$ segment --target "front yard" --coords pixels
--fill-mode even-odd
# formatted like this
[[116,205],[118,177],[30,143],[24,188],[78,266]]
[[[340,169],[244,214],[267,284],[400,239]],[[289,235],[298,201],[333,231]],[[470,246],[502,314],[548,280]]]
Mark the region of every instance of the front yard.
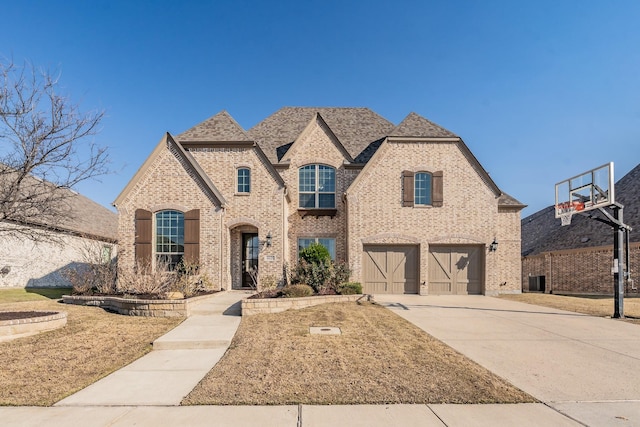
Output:
[[182,319],[133,317],[109,313],[99,308],[61,304],[57,300],[64,292],[59,290],[17,290],[0,290],[0,311],[64,311],[68,313],[67,324],[64,328],[31,336],[0,343],[0,405],[29,405],[48,406],[135,360],[151,350],[151,342],[180,323]]
[[[501,295],[500,298],[559,309],[569,311],[600,317],[611,317],[614,312],[614,300],[612,296],[566,296],[550,294],[532,293],[524,293],[513,295]],[[625,321],[633,323],[640,323],[640,298],[636,297],[626,297],[623,302]]]
[[[184,405],[214,404],[221,405],[342,404],[425,403],[508,403],[533,402],[534,399],[383,307],[368,303],[336,303],[272,314],[261,314],[244,317],[227,353],[191,393],[183,401]],[[342,335],[310,335],[310,326],[340,328]]]

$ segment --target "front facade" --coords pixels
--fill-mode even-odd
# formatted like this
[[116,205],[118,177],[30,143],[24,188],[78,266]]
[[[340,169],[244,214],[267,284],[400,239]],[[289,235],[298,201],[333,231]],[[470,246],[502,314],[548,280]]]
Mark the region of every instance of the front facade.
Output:
[[336,262],[346,262],[352,270],[352,281],[362,282],[365,293],[477,294],[520,292],[520,211],[524,205],[500,191],[459,137],[412,112],[397,126],[366,108],[282,108],[246,132],[224,111],[176,137],[167,134],[114,203],[119,212],[119,268],[172,267],[180,260],[193,263],[221,289],[251,288],[283,281],[283,270],[296,264],[299,250],[314,242],[325,245]]

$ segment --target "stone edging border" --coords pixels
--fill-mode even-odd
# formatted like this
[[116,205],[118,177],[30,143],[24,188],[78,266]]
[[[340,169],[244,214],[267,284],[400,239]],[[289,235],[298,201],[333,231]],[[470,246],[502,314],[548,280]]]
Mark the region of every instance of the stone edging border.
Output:
[[67,322],[67,312],[56,312],[50,315],[10,320],[6,320],[0,321],[0,342],[9,340],[63,327]]
[[62,295],[63,303],[79,305],[95,306],[124,315],[128,315],[152,317],[189,317],[191,310],[191,305],[204,299],[209,298],[218,294],[220,292],[212,294],[178,300],[156,300],[127,298],[108,296]]
[[358,294],[354,295],[327,295],[306,297],[294,298],[275,298],[253,299],[242,299],[242,315],[245,316],[264,313],[275,313],[285,311],[289,309],[299,309],[326,303],[352,302],[364,300],[369,301],[373,301],[373,296],[366,294]]

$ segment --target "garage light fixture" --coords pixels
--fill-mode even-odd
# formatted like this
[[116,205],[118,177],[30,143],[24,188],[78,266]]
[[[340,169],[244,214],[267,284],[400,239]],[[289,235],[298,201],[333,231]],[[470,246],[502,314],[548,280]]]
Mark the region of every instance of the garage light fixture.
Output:
[[494,252],[496,251],[498,246],[498,243],[495,237],[492,242],[489,246],[489,250],[490,252]]

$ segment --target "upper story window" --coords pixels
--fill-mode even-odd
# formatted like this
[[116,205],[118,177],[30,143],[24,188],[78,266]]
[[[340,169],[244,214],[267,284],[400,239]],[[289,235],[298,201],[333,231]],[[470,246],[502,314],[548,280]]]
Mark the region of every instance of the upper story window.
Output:
[[156,213],[155,217],[156,221],[156,265],[166,264],[168,270],[173,271],[182,260],[184,255],[184,213],[173,210],[164,210]]
[[335,169],[329,166],[317,164],[303,166],[299,170],[299,207],[305,209],[331,209],[335,208]]
[[251,189],[251,170],[248,168],[237,168],[237,193],[249,193]]
[[432,205],[432,174],[425,172],[419,172],[414,175],[414,201],[415,205]]
[[414,172],[410,170],[406,170],[402,172],[402,206],[408,207],[423,206],[442,207],[444,199],[443,171],[427,172]]

